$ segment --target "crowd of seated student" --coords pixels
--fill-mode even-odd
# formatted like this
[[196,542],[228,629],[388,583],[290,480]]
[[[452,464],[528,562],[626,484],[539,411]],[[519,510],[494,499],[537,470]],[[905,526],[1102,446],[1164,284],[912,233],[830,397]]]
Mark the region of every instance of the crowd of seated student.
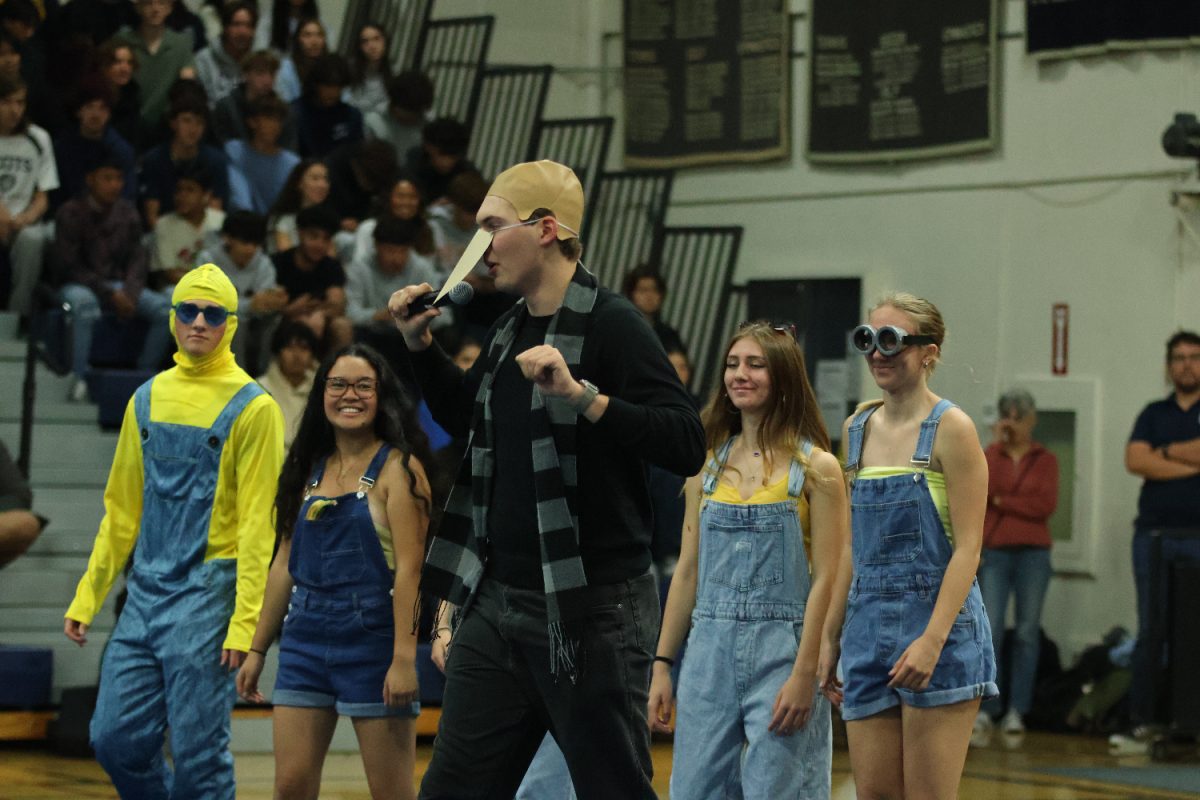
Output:
[[285,448],[290,446],[295,437],[315,377],[317,362],[318,343],[311,329],[299,322],[285,321],[276,328],[270,340],[270,359],[264,373],[257,380],[278,402],[283,413],[285,426],[284,437]]
[[209,105],[213,107],[237,88],[242,78],[242,63],[251,51],[259,15],[257,5],[249,0],[236,0],[223,6],[220,11],[221,25],[221,37],[195,54],[195,68],[197,77],[205,89]]
[[[252,373],[267,369],[283,348],[297,346],[296,323],[313,334],[308,349],[313,359],[358,337],[390,349],[399,346],[384,309],[392,289],[415,281],[441,285],[475,230],[474,216],[489,183],[468,160],[469,130],[459,120],[431,117],[435,86],[421,72],[393,72],[387,30],[369,21],[356,29],[347,58],[330,51],[331,38],[313,0],[69,0],[5,0],[0,6],[0,304],[20,313],[27,328],[40,281],[49,285],[72,315],[72,398],[85,398],[91,332],[102,315],[149,322],[145,349],[129,359],[148,369],[161,365],[171,344],[164,323],[173,287],[189,269],[211,260],[227,272],[240,292],[237,356]],[[469,276],[482,300],[442,334],[452,345],[465,324],[478,330],[512,301],[495,295],[483,269]],[[284,344],[272,345],[279,330],[292,330]]]
[[102,304],[121,319],[140,318],[147,322],[141,353],[137,356],[137,367],[152,370],[161,363],[169,348],[170,334],[168,324],[169,298],[146,287],[148,257],[142,235],[142,225],[134,206],[122,196],[124,181],[123,165],[119,161],[100,154],[85,175],[86,190],[63,204],[55,216],[55,231],[51,259],[56,277],[61,284],[60,296],[73,310],[73,372],[77,380],[71,389],[72,399],[83,399],[93,329],[100,317]]

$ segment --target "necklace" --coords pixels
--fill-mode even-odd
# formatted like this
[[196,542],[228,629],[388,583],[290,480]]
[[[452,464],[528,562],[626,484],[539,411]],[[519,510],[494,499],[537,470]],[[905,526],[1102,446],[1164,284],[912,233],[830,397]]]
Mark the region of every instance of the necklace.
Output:
[[[761,462],[755,461],[747,471],[746,479],[751,485],[760,483],[760,472],[764,473],[761,478],[761,482],[765,485],[766,479],[765,471]],[[747,452],[754,459],[761,459],[762,455],[761,450],[753,449],[753,445],[746,444],[743,452]]]
[[347,475],[355,465],[353,462],[347,463],[340,451],[337,455],[338,459],[338,465],[337,480],[340,482],[344,481]]

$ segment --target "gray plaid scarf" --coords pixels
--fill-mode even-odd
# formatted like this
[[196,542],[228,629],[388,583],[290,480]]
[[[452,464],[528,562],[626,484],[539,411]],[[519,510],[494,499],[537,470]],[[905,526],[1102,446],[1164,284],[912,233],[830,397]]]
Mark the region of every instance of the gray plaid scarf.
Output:
[[[551,674],[565,674],[574,684],[579,674],[579,640],[569,629],[586,615],[585,593],[587,581],[579,551],[577,504],[577,413],[565,400],[545,397],[535,386],[532,393],[532,453],[539,533],[550,642]],[[487,368],[477,391],[467,449],[438,531],[433,535],[421,580],[421,590],[457,605],[460,616],[477,590],[483,573],[488,514],[495,463],[491,400],[496,371],[510,354],[520,319],[528,313],[522,298],[503,320],[486,354]],[[544,343],[561,351],[570,373],[577,376],[588,322],[598,294],[597,280],[581,264],[577,266],[562,303],[551,322]]]

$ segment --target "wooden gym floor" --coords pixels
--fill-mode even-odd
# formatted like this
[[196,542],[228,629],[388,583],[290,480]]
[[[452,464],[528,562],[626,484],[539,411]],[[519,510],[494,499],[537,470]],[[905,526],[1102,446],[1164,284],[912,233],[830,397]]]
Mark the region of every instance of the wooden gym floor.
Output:
[[[1131,771],[1150,763],[1145,757],[1110,757],[1104,739],[1034,733],[1006,742],[998,735],[990,746],[971,750],[959,796],[973,800],[1139,800],[1146,798],[1200,798],[1200,783],[1193,792],[1144,789],[1099,781],[1043,774],[1039,769],[1057,767],[1128,767]],[[0,744],[0,800],[113,798],[117,797],[99,766],[92,760],[63,758],[26,745]],[[325,800],[370,800],[358,754],[331,754],[326,763],[321,797]],[[273,766],[270,754],[236,755],[238,797],[247,800],[268,800],[271,796]],[[854,793],[846,751],[834,749],[833,800],[852,800]],[[667,742],[654,743],[655,789],[666,799],[671,763],[671,745]],[[428,763],[432,746],[425,740],[418,747],[417,769],[419,777]]]

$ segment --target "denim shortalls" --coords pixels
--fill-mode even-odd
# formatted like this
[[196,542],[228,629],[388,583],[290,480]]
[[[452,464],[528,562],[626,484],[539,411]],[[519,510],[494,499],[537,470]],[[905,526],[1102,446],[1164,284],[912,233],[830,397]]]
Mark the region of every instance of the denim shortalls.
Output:
[[[909,645],[923,633],[931,617],[942,579],[953,551],[926,480],[938,424],[952,402],[941,399],[921,425],[917,446],[911,462],[917,471],[894,476],[855,480],[851,490],[853,576],[842,634],[842,668],[845,687],[842,715],[846,721],[863,719],[902,703],[917,707],[939,706],[998,695],[990,628],[978,586],[974,581],[948,636],[928,686],[920,691],[888,687],[890,669]],[[850,423],[846,473],[857,473],[861,459],[866,422],[877,406],[865,410]]]
[[[135,392],[133,403],[140,436],[144,479],[140,526],[127,583],[128,598],[103,655],[97,707],[90,723],[91,741],[101,762],[121,796],[158,800],[168,798],[235,798],[233,759],[229,750],[231,713],[236,697],[232,674],[219,662],[236,599],[237,562],[235,558],[206,559],[222,453],[236,420],[248,404],[264,392],[255,382],[247,383],[228,402],[209,428],[157,422],[151,420],[151,379]],[[169,726],[173,771],[164,758],[163,737]]]
[[332,499],[310,495],[323,476],[324,463],[316,467],[294,531],[288,568],[294,583],[282,634],[278,673],[272,701],[275,705],[321,708],[334,706],[339,714],[354,717],[417,716],[420,703],[391,708],[383,702],[384,679],[393,659],[395,629],[392,594],[394,580],[369,511],[367,496],[392,449],[385,443],[374,456],[356,491]]
[[[704,479],[699,538],[699,569],[692,623],[679,681],[678,712],[670,786],[672,799],[691,800],[710,798],[828,798],[831,790],[831,725],[829,704],[813,685],[814,701],[809,722],[788,737],[767,731],[777,694],[792,671],[801,635],[811,579],[797,510],[806,473],[797,459],[789,465],[787,502],[747,505],[723,503],[710,500],[732,444],[731,438],[709,462]],[[805,456],[811,453],[812,443],[804,442]]]

